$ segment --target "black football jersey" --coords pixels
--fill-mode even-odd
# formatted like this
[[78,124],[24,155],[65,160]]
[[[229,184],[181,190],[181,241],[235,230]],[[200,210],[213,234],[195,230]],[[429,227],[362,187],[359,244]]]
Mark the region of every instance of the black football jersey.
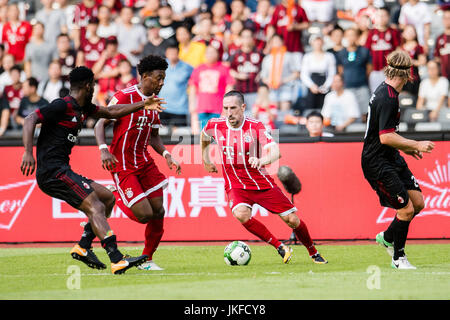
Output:
[[400,154],[398,150],[388,145],[383,145],[380,141],[380,135],[385,133],[398,132],[398,128],[400,120],[400,110],[398,98],[398,92],[391,86],[383,82],[375,91],[370,100],[367,118],[367,127],[364,140],[364,144],[362,154],[362,168],[367,179],[377,179],[380,172],[384,165],[400,166],[402,167],[406,165],[404,158]]
[[69,165],[69,157],[73,147],[77,141],[78,134],[82,128],[85,119],[98,111],[98,107],[92,103],[82,108],[74,98],[70,96],[57,99],[42,108],[35,110],[40,119],[42,124],[37,143],[37,175],[51,171],[65,165]]

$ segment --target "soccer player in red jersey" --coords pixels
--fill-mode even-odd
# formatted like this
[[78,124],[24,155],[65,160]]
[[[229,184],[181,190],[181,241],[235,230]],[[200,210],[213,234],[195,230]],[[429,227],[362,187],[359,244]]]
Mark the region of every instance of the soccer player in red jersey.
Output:
[[202,131],[201,136],[202,158],[205,169],[209,172],[218,172],[216,165],[209,158],[209,146],[214,138],[221,151],[223,172],[230,207],[233,214],[249,232],[275,247],[285,263],[291,261],[292,249],[279,241],[264,225],[251,215],[252,205],[257,204],[280,217],[294,232],[307,249],[312,260],[316,263],[323,264],[327,262],[316,249],[310,236],[306,225],[295,213],[297,209],[276,184],[264,167],[274,162],[280,158],[279,147],[265,127],[261,122],[245,116],[244,112],[246,107],[242,93],[233,90],[225,94],[223,100],[223,117],[210,119]]
[[[163,270],[152,259],[153,254],[156,250],[163,235],[164,210],[163,203],[163,189],[168,183],[167,179],[158,169],[147,148],[148,144],[159,154],[165,158],[170,169],[175,167],[178,175],[181,171],[181,167],[165,148],[159,135],[160,120],[158,112],[139,111],[114,121],[113,138],[109,151],[106,144],[105,135],[105,128],[111,121],[101,118],[95,126],[95,134],[101,153],[101,158],[104,168],[110,170],[115,183],[114,193],[117,199],[116,203],[129,218],[139,223],[146,224],[145,235],[145,242],[143,254],[149,256],[149,261],[142,265],[139,269],[152,270]],[[140,83],[117,92],[110,101],[109,105],[122,104],[126,101],[133,103],[144,100],[148,97],[159,93],[164,83],[165,73],[168,65],[165,59],[159,56],[149,55],[141,60],[137,66],[141,78]]]
[[6,52],[14,56],[16,63],[21,63],[25,56],[25,50],[26,46],[30,39],[32,34],[32,28],[31,24],[27,21],[21,21],[19,17],[19,9],[17,3],[12,3],[8,5],[7,14],[8,22],[5,23],[2,30],[2,34],[0,34],[0,43],[6,44]]

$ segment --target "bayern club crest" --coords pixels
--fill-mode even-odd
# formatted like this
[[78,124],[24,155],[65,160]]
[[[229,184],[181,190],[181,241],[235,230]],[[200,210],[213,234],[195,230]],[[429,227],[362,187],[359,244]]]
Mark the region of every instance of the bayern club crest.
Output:
[[250,143],[252,141],[252,137],[248,134],[244,135],[244,140],[246,143]]
[[125,193],[128,198],[132,198],[133,197],[133,193],[132,188],[127,188],[125,191]]

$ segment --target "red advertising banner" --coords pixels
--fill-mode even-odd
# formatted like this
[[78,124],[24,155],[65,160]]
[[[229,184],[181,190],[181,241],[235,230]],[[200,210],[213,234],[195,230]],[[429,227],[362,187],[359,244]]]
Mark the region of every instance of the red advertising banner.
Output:
[[[284,165],[290,166],[302,182],[303,189],[294,199],[299,215],[308,225],[309,231],[314,239],[361,239],[374,238],[379,231],[384,230],[394,217],[394,210],[381,207],[377,196],[363,177],[360,162],[362,143],[327,143],[281,144],[282,159],[270,170],[276,175],[277,166]],[[154,156],[160,170],[167,175],[169,183],[164,192],[166,214],[163,241],[215,240],[252,240],[256,238],[245,230],[231,213],[223,187],[224,183],[220,166],[219,173],[211,175],[202,169],[199,145],[176,145],[167,147],[182,164],[182,175],[177,175],[168,168],[163,158],[158,155]],[[0,173],[0,242],[61,241],[77,241],[82,233],[80,222],[87,220],[83,213],[56,199],[52,199],[41,191],[37,185],[34,176],[26,177],[22,175],[19,168],[23,151],[22,147],[2,147]],[[410,227],[409,238],[450,238],[450,142],[436,142],[436,147],[432,154],[426,154],[421,161],[405,155],[411,170],[420,184],[425,198],[425,209],[414,220]],[[105,185],[113,183],[111,175],[101,167],[100,154],[96,146],[76,146],[71,157],[71,165],[74,171]],[[116,206],[109,221],[119,241],[143,241],[145,226],[132,221]],[[257,206],[253,210],[253,214],[281,239],[287,239],[292,232],[278,217]]]

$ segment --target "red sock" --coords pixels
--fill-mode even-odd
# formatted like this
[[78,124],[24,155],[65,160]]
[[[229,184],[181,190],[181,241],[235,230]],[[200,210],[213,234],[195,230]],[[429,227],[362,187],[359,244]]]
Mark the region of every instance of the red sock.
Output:
[[308,251],[310,256],[316,255],[317,251],[309,234],[306,224],[301,220],[300,219],[300,223],[297,228],[293,230],[297,237],[307,249]]
[[147,223],[145,231],[145,244],[142,255],[148,255],[150,260],[152,260],[153,253],[155,252],[159,244],[161,239],[164,232],[163,225],[163,219],[156,219],[151,221]]
[[254,218],[250,218],[247,222],[242,224],[247,230],[258,237],[262,240],[270,244],[276,248],[278,248],[281,244],[281,242],[274,236],[271,233],[264,225]]

